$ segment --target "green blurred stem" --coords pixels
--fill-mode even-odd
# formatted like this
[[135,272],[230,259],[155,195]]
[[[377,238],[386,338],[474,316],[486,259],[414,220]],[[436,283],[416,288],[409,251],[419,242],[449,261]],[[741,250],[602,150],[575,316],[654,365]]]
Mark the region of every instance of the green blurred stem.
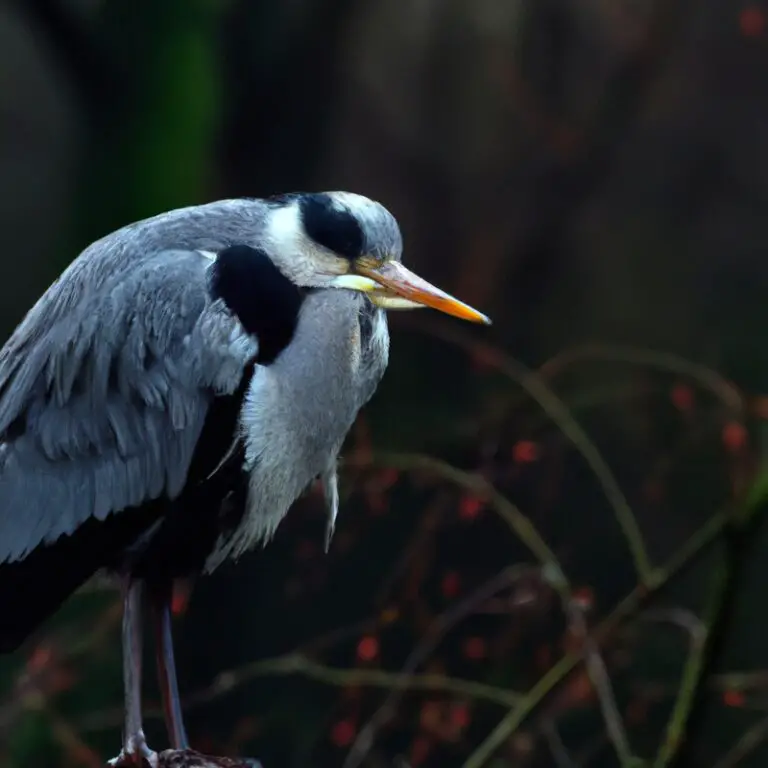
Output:
[[580,606],[573,601],[563,606],[566,615],[572,625],[583,638],[584,658],[586,670],[597,696],[608,736],[618,757],[621,768],[633,768],[639,764],[638,759],[633,753],[620,712],[619,712],[609,674],[597,644],[592,636]]
[[629,549],[640,583],[647,584],[653,569],[637,519],[611,469],[594,443],[563,402],[539,373],[528,368],[519,361],[488,344],[481,343],[468,335],[455,329],[425,322],[424,326],[428,333],[465,349],[477,359],[495,368],[514,382],[530,396],[580,454],[594,475],[612,509]]
[[[697,531],[664,566],[655,570],[649,588],[640,584],[632,590],[596,628],[593,634],[594,641],[599,644],[625,619],[636,612],[645,599],[652,593],[664,586],[720,535],[731,518],[723,512],[714,516]],[[573,653],[565,656],[546,673],[510,711],[463,764],[463,768],[480,768],[486,764],[534,709],[582,661],[583,653]]]
[[721,374],[711,367],[689,360],[679,355],[663,351],[606,343],[593,343],[570,349],[550,359],[539,368],[540,375],[548,377],[579,362],[588,361],[619,363],[646,367],[689,378],[708,391],[723,404],[733,418],[742,419],[745,411],[744,398],[739,390]]
[[585,639],[585,651],[583,655],[586,659],[588,672],[598,695],[609,735],[617,754],[622,768],[631,768],[639,763],[632,753],[615,701],[609,677],[605,669],[596,644],[590,636],[583,618],[574,605],[569,585],[558,560],[529,519],[488,481],[478,474],[463,471],[447,463],[429,456],[416,454],[379,454],[364,463],[375,463],[405,471],[426,470],[486,500],[541,562],[545,579],[559,594],[565,611],[578,626]]
[[487,502],[505,522],[541,563],[545,580],[558,592],[562,599],[567,600],[570,596],[569,585],[558,559],[528,517],[481,475],[459,469],[441,460],[422,454],[381,453],[361,460],[351,456],[343,462],[344,466],[363,467],[373,465],[385,466],[403,471],[428,471]]
[[403,673],[394,673],[376,669],[350,669],[330,667],[313,661],[299,652],[253,663],[237,670],[219,675],[210,690],[193,698],[196,704],[203,698],[213,698],[248,680],[258,677],[277,675],[299,675],[328,684],[342,687],[351,685],[366,686],[396,690],[414,690],[446,692],[511,707],[520,701],[521,695],[513,691],[470,681],[433,674],[416,675]]
[[[334,686],[364,686],[389,690],[442,692],[479,701],[484,701],[506,707],[514,706],[522,699],[521,695],[515,691],[472,681],[435,674],[392,673],[384,670],[359,668],[353,669],[332,667],[316,662],[300,652],[265,659],[220,673],[209,687],[185,699],[185,707],[194,707],[218,699],[245,684],[259,678],[274,676],[278,677],[296,675]],[[122,709],[107,714],[103,713],[79,723],[79,731],[93,731],[116,727],[122,720]],[[145,708],[144,715],[146,719],[161,719],[163,714],[161,709]]]
[[768,716],[761,719],[742,734],[732,748],[721,758],[714,764],[713,768],[733,768],[741,763],[749,756],[755,752],[768,738]]
[[729,561],[726,556],[715,570],[707,608],[703,621],[706,628],[701,634],[692,636],[690,651],[683,672],[675,703],[666,728],[665,736],[653,765],[657,768],[665,768],[673,762],[684,740],[689,719],[698,693],[704,681],[708,648],[713,629],[722,616],[730,575]]

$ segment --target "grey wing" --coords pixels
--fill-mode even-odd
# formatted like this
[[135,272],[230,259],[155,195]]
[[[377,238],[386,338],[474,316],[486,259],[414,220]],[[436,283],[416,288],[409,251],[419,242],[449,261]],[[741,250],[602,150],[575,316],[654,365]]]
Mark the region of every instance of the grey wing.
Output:
[[0,563],[19,560],[37,546],[71,533],[91,516],[101,520],[112,513],[160,496],[175,497],[182,489],[209,403],[216,393],[234,393],[248,363],[256,354],[256,344],[219,302],[210,302],[204,272],[210,260],[197,251],[163,251],[118,264],[111,276],[104,278],[103,260],[95,256],[93,268],[102,274],[96,290],[89,290],[87,265],[64,273],[36,305],[0,352]]

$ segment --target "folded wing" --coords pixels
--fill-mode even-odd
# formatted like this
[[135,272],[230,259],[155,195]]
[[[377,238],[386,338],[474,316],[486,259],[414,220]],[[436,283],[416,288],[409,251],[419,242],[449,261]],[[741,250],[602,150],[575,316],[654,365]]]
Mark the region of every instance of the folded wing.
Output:
[[183,487],[209,404],[215,395],[235,392],[247,365],[256,354],[256,342],[244,332],[239,322],[209,297],[205,273],[211,259],[196,251],[163,251],[118,259],[116,253],[81,257],[41,299],[0,352],[0,563],[20,561],[37,547],[68,535],[92,517],[98,520],[153,499],[177,496]]

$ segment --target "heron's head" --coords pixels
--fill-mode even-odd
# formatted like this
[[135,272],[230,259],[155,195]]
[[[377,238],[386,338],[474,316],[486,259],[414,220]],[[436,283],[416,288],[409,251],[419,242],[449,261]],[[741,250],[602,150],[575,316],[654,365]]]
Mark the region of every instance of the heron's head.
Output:
[[405,310],[427,306],[474,322],[491,323],[487,317],[422,279],[402,265],[402,237],[396,219],[384,206],[363,196],[346,192],[328,192],[287,195],[271,200],[264,236],[270,256],[279,269],[296,284],[305,287],[324,287],[349,289],[362,292],[377,306],[390,310]]

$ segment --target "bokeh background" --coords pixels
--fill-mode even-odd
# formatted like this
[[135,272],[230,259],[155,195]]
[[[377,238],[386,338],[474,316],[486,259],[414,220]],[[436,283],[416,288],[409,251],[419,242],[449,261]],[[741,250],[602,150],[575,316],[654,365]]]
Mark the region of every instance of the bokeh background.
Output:
[[[174,605],[181,683],[193,746],[212,754],[257,756],[266,768],[507,768],[768,765],[768,540],[763,519],[768,408],[768,3],[745,0],[67,0],[7,0],[0,7],[0,329],[5,337],[58,272],[89,242],[120,225],[167,209],[224,197],[261,196],[292,190],[348,189],[382,200],[402,222],[409,267],[494,317],[490,330],[426,312],[391,317],[393,350],[389,374],[345,446],[344,507],[329,555],[322,553],[324,517],[316,494],[300,502],[269,547],[175,595]],[[9,768],[95,768],[119,751],[122,695],[118,595],[111,584],[93,581],[17,655],[0,660],[0,762]],[[147,644],[147,733],[156,749],[166,746]]]

